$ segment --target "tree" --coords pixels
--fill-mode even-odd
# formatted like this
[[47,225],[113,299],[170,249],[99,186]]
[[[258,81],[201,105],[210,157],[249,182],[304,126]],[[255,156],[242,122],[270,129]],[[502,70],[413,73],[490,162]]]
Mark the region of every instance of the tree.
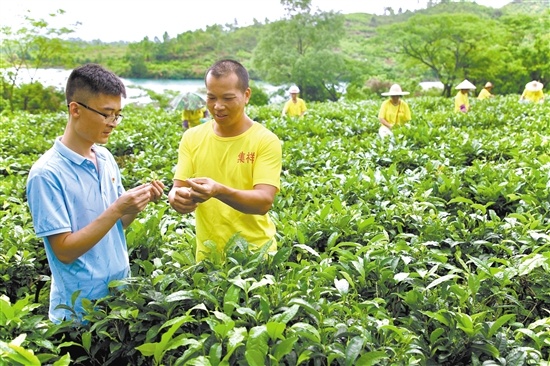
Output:
[[316,52],[311,52],[297,60],[295,64],[296,72],[296,83],[302,86],[302,93],[310,98],[310,100],[316,100],[321,101],[327,99],[334,101],[338,100],[340,95],[339,85],[341,80],[344,78],[346,71],[344,60],[337,54],[329,50],[319,50]]
[[295,84],[299,86],[303,97],[310,100],[336,100],[338,96],[337,89],[343,70],[344,57],[338,52],[339,41],[344,36],[343,17],[340,13],[318,11],[311,14],[311,0],[281,0],[289,18],[266,25],[253,52],[253,66],[263,80],[277,85],[288,84]]
[[249,102],[252,105],[258,106],[267,105],[269,102],[269,97],[265,89],[255,82],[251,81],[250,84],[251,92],[252,90],[251,96]]
[[550,10],[540,14],[535,15],[525,14],[512,14],[504,16],[501,20],[508,35],[505,41],[510,54],[510,60],[517,65],[518,72],[511,75],[516,76],[515,80],[515,88],[514,92],[522,92],[524,84],[532,80],[539,80],[545,84],[550,83],[550,34],[547,29],[550,29]]
[[[67,28],[50,28],[48,22],[42,19],[36,20],[27,15],[24,18],[24,26],[15,31],[10,27],[5,26],[0,28],[1,40],[0,46],[3,59],[8,69],[6,75],[7,79],[2,79],[2,94],[3,98],[7,99],[10,110],[14,111],[14,90],[21,72],[25,70],[29,71],[31,78],[31,84],[35,82],[34,77],[36,70],[43,66],[45,62],[51,61],[56,59],[61,55],[66,54],[66,46],[60,37],[72,33],[74,30]],[[63,10],[59,10],[49,16],[54,17],[65,13]]]
[[53,112],[61,110],[66,104],[64,93],[60,90],[52,86],[46,87],[38,82],[27,84],[23,84],[18,88],[15,91],[13,98],[14,109],[27,111],[30,113],[39,114],[48,111]]
[[416,15],[410,18],[406,22],[393,24],[379,29],[379,38],[388,42],[390,54],[395,54],[403,56],[415,65],[423,65],[439,80],[444,84],[443,94],[449,97],[453,85],[461,79],[466,78],[475,70],[488,70],[500,55],[499,51],[502,47],[498,41],[502,37],[498,32],[502,32],[496,21],[471,14],[438,14],[436,15]]

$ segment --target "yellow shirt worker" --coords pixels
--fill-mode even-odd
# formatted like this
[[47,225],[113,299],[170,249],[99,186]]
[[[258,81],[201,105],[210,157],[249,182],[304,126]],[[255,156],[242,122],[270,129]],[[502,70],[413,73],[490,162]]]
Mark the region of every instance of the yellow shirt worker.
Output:
[[490,93],[494,85],[490,82],[487,82],[484,87],[480,92],[478,95],[477,99],[480,100],[488,99],[494,97],[494,95]]
[[168,195],[170,206],[182,214],[195,213],[196,245],[196,261],[208,259],[216,261],[225,259],[225,247],[236,233],[246,240],[251,251],[267,246],[269,252],[277,251],[276,228],[269,214],[280,187],[280,177],[282,165],[282,147],[278,137],[261,124],[251,119],[246,113],[246,108],[251,96],[248,71],[237,60],[223,59],[211,66],[205,74],[206,104],[212,120],[185,131],[180,142],[173,186]]
[[469,90],[475,90],[475,85],[474,85],[466,79],[459,84],[454,88],[460,90],[455,97],[454,104],[454,111],[457,112],[467,113],[470,108],[469,102],[468,95]]
[[[222,137],[214,134],[212,120],[198,127],[190,129],[183,137],[179,147],[177,164],[174,178],[183,181],[195,177],[208,177],[235,189],[244,190],[251,189],[258,184],[267,184],[280,189],[281,156],[282,152],[279,139],[262,125],[256,122],[246,131],[240,135],[232,137]],[[205,246],[206,241],[215,242],[217,253],[222,253],[227,242],[233,234],[238,233],[246,239],[255,250],[270,240],[273,240],[269,251],[275,251],[277,247],[274,237],[277,229],[268,215],[251,215],[245,214],[216,199],[210,199],[198,205],[196,209],[196,235],[197,241],[196,260],[199,261],[207,257],[210,249]]]
[[399,84],[393,84],[389,91],[381,94],[383,96],[387,96],[391,97],[383,102],[379,111],[378,118],[381,124],[379,131],[379,135],[382,137],[394,134],[390,131],[396,126],[402,125],[411,120],[411,114],[410,109],[407,103],[401,99],[401,96],[408,95],[410,92],[403,92]]
[[525,85],[525,88],[520,98],[520,102],[531,102],[536,103],[544,101],[543,84],[535,80],[533,80]]
[[187,121],[187,126],[188,128],[195,127],[201,124],[201,119],[202,119],[206,116],[205,111],[206,113],[206,107],[205,107],[195,110],[184,110],[182,113],[182,119],[184,122]]
[[286,102],[283,108],[282,115],[283,117],[287,116],[294,117],[300,117],[304,115],[307,110],[306,104],[304,100],[298,97],[298,94],[300,91],[298,87],[294,85],[294,86],[290,87],[289,92],[292,98]]

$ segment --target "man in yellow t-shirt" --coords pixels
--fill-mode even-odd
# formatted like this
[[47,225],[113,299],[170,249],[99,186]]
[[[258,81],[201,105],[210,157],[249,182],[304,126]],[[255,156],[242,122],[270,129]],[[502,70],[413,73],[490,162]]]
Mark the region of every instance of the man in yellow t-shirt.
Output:
[[298,97],[300,91],[297,86],[294,85],[290,87],[289,92],[292,98],[286,102],[283,108],[282,115],[283,117],[287,116],[294,117],[301,117],[306,113],[307,109],[306,104],[304,100]]
[[475,90],[475,85],[474,85],[466,79],[459,84],[454,88],[459,90],[455,97],[454,104],[454,111],[457,112],[467,113],[470,108],[469,102],[468,95],[469,90]]
[[543,84],[535,80],[533,80],[525,85],[525,88],[520,98],[520,102],[529,102],[538,103],[538,102],[542,103],[545,99],[543,91]]
[[215,63],[206,73],[207,105],[213,119],[199,126],[185,131],[180,142],[173,187],[169,194],[169,202],[174,209],[183,214],[196,212],[196,261],[214,257],[213,250],[223,258],[224,249],[229,239],[238,232],[247,241],[255,251],[270,242],[269,251],[275,251],[277,247],[275,239],[276,228],[268,214],[280,186],[280,177],[282,162],[281,144],[276,135],[246,115],[245,108],[251,96],[248,72],[240,63],[232,60],[222,60]]
[[479,100],[490,99],[488,98],[493,98],[494,96],[491,92],[493,85],[491,82],[487,82],[484,87],[480,92],[478,95],[477,99]]
[[391,131],[394,127],[402,125],[411,120],[411,114],[409,106],[405,101],[401,99],[401,96],[408,95],[410,92],[403,92],[399,84],[393,84],[390,88],[389,92],[382,93],[381,96],[387,96],[391,97],[383,102],[379,111],[378,118],[381,124],[379,131],[379,135],[382,137],[389,135],[393,135]]

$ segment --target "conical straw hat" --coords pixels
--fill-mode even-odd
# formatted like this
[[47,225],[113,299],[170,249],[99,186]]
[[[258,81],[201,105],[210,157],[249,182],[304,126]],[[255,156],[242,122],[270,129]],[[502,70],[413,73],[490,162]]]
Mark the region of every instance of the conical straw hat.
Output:
[[467,89],[474,90],[476,89],[475,85],[474,85],[466,79],[459,84],[454,88],[458,90],[463,90]]

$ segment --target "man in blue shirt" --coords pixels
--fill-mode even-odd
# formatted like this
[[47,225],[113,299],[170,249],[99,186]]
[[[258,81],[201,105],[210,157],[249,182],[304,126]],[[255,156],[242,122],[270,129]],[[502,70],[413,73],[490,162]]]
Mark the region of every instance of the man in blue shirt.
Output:
[[[96,64],[87,64],[73,70],[67,82],[66,90],[69,118],[63,135],[56,140],[53,146],[32,166],[27,183],[27,196],[37,236],[43,238],[49,265],[52,275],[50,297],[49,318],[56,323],[72,319],[78,324],[82,319],[82,298],[96,300],[109,294],[108,282],[125,278],[129,275],[129,262],[124,230],[146,206],[150,202],[162,198],[164,184],[158,180],[126,191],[122,185],[119,169],[111,153],[104,147],[97,145],[107,143],[109,136],[121,121],[121,98],[127,96],[123,82],[113,73]],[[74,307],[71,298],[76,291],[80,291]],[[57,305],[63,305],[73,308],[74,312],[61,308]]]

